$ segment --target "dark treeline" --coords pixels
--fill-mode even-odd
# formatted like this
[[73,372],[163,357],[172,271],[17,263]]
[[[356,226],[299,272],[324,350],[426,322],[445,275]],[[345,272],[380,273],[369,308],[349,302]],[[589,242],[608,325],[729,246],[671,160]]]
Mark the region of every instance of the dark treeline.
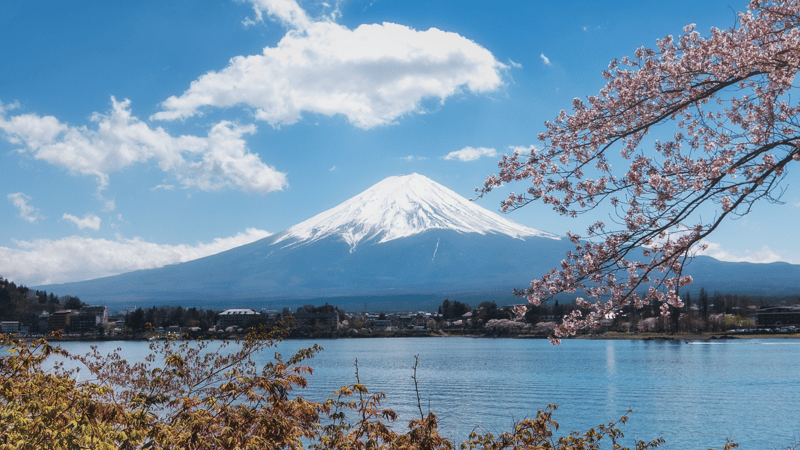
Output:
[[445,299],[442,305],[438,307],[438,312],[442,319],[447,320],[456,318],[460,318],[464,314],[473,310],[466,303],[462,303],[456,300],[451,302],[449,299]]
[[[86,304],[77,297],[68,295],[59,296],[45,291],[33,290],[23,285],[19,285],[0,276],[0,321],[16,321],[33,331],[39,331],[39,316],[43,313],[51,314],[60,310],[78,310]],[[203,310],[195,308],[185,308],[178,306],[155,306],[145,309],[139,308],[125,315],[125,325],[132,330],[143,330],[147,322],[155,328],[171,326],[209,328],[217,324],[218,312],[210,310]]]
[[194,307],[186,308],[179,306],[154,306],[146,309],[139,308],[126,314],[124,319],[126,327],[133,331],[140,331],[147,328],[147,323],[154,328],[166,328],[171,326],[188,327],[197,327],[204,330],[214,326],[217,322],[219,314],[217,311],[199,309]]
[[[679,309],[671,308],[669,317],[661,316],[661,303],[655,302],[638,310],[629,305],[602,322],[606,329],[621,331],[681,331],[688,332],[721,331],[732,328],[747,328],[755,325],[751,318],[759,307],[800,304],[800,296],[772,297],[711,293],[702,288],[695,294],[687,293],[682,295],[685,306]],[[498,307],[495,302],[486,301],[473,308],[463,301],[446,299],[439,307],[434,321],[445,326],[461,320],[461,327],[482,328],[491,320],[506,320],[526,323],[534,326],[541,323],[559,323],[563,317],[577,307],[572,303],[560,303],[556,300],[538,306],[526,305],[527,310],[523,317],[517,317],[512,307]],[[43,313],[51,314],[59,310],[79,310],[84,304],[78,297],[67,295],[58,296],[51,292],[32,290],[0,276],[0,321],[15,321],[35,332],[38,328],[38,318]],[[195,327],[206,330],[218,324],[219,312],[178,306],[153,306],[148,308],[138,308],[127,313],[124,318],[125,327],[131,331],[138,332],[148,328],[147,323],[154,328],[166,328],[170,326]],[[319,314],[335,312],[341,321],[349,319],[350,327],[358,327],[364,321],[350,317],[342,310],[327,304],[319,307],[307,306],[301,307],[298,313]]]
[[623,309],[617,323],[625,323],[628,331],[653,331],[714,332],[737,328],[752,328],[757,325],[753,317],[759,308],[768,306],[785,305],[792,305],[800,303],[800,296],[776,297],[751,296],[747,295],[712,293],[701,287],[700,291],[695,295],[688,293],[681,296],[684,303],[682,308],[670,308],[670,317],[660,316],[662,302],[655,302],[638,311],[630,306]]
[[18,285],[0,276],[0,321],[18,321],[23,325],[33,327],[37,326],[38,316],[44,312],[52,313],[58,310],[69,309],[79,310],[84,304],[78,297],[67,295],[58,296],[44,291],[32,290],[23,285]]
[[453,301],[446,299],[438,309],[439,318],[446,321],[462,319],[466,313],[471,313],[467,316],[471,323],[477,326],[484,324],[490,320],[497,319],[514,319],[514,314],[510,307],[501,308],[493,301],[485,301],[481,303],[474,309],[467,304],[457,300]]
[[[630,304],[600,322],[603,329],[627,332],[640,331],[663,332],[715,332],[741,328],[754,328],[756,324],[753,318],[758,309],[767,306],[790,305],[800,304],[800,296],[770,297],[715,293],[708,293],[704,287],[696,294],[687,293],[681,296],[685,305],[681,308],[670,307],[670,314],[667,318],[661,315],[662,302],[654,302],[638,310]],[[523,317],[516,317],[511,306],[500,308],[493,302],[484,302],[473,309],[468,304],[447,299],[438,307],[439,321],[452,323],[462,319],[461,327],[478,329],[483,328],[491,319],[507,319],[532,325],[548,323],[560,323],[563,317],[578,307],[573,303],[561,303],[557,300],[546,302],[538,306],[526,304],[526,311]],[[589,310],[582,310],[586,315]]]
[[[512,306],[500,307],[493,301],[484,301],[474,308],[457,300],[446,299],[438,308],[438,313],[441,320],[449,321],[461,319],[469,319],[472,325],[479,326],[490,320],[497,319],[514,319],[515,315]],[[547,302],[537,306],[526,304],[527,311],[523,317],[516,319],[533,324],[545,321],[550,321],[557,317],[559,318],[569,313],[576,308],[574,304],[560,304],[558,299],[551,303]],[[465,313],[470,313],[466,318]]]

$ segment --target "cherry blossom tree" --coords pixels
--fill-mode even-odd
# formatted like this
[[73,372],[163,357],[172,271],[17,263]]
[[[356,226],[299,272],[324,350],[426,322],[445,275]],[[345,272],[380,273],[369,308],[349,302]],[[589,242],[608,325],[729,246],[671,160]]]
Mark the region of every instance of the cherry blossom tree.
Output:
[[485,323],[484,328],[493,332],[498,333],[496,332],[505,333],[520,332],[530,328],[530,324],[513,320],[505,319],[491,319]]
[[[511,193],[500,207],[505,213],[539,200],[567,217],[591,212],[602,204],[609,204],[615,211],[609,223],[598,221],[589,227],[585,236],[567,233],[575,248],[558,267],[518,292],[536,306],[556,294],[581,292],[595,303],[577,297],[577,305],[592,311],[586,315],[576,310],[557,327],[554,340],[593,325],[611,310],[630,304],[640,307],[654,300],[663,301],[662,314],[668,314],[669,306],[682,307],[677,290],[693,280],[683,273],[684,265],[703,244],[703,240],[729,217],[746,215],[757,201],[779,202],[781,193],[780,184],[790,163],[800,160],[800,105],[791,96],[800,61],[800,0],[753,0],[734,26],[726,30],[712,28],[706,37],[689,24],[679,38],[668,36],[658,41],[656,48],[640,48],[630,57],[612,61],[603,73],[607,83],[596,96],[573,100],[571,113],[562,110],[537,138],[543,143],[524,154],[505,155],[499,163],[499,173],[488,178],[478,193],[480,197],[502,184],[526,179],[530,184],[522,194]],[[617,153],[629,164],[626,172],[612,170],[612,159],[619,167]]]

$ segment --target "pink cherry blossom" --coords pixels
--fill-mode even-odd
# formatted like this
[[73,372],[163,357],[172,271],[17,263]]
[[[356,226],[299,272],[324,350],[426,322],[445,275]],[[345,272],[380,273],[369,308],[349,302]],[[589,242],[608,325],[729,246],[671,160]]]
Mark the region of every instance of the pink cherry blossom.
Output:
[[[616,210],[617,220],[612,223],[597,222],[588,229],[588,235],[600,241],[581,241],[579,234],[567,234],[575,246],[561,265],[517,292],[536,305],[559,293],[583,292],[594,304],[579,298],[579,306],[590,308],[589,314],[572,313],[554,330],[555,340],[596,324],[601,317],[629,303],[641,308],[655,299],[680,308],[679,288],[693,281],[682,273],[686,262],[725,218],[747,214],[757,200],[778,201],[779,187],[789,163],[800,160],[800,103],[790,95],[800,64],[800,0],[752,0],[747,11],[739,13],[737,25],[726,30],[713,28],[703,37],[693,24],[685,26],[682,37],[665,36],[653,49],[641,47],[632,56],[612,61],[603,75],[608,84],[596,95],[572,101],[572,113],[561,110],[554,120],[545,122],[538,149],[505,157],[498,163],[499,173],[488,177],[478,195],[483,196],[501,184],[525,180],[531,184],[520,194],[513,193],[501,202],[501,210],[508,212],[538,201],[569,217],[589,212],[607,200]],[[613,171],[608,157],[617,153],[630,162],[626,171]],[[655,126],[666,140],[644,141]],[[716,215],[699,215],[700,208],[715,204]],[[675,132],[663,133],[670,126]]]

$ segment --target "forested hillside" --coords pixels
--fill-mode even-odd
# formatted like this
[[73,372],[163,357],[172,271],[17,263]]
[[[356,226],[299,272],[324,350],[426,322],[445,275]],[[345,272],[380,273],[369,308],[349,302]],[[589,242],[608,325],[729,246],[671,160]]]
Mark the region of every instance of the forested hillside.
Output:
[[51,313],[63,309],[79,309],[83,304],[78,297],[67,295],[58,296],[45,291],[33,290],[23,285],[16,285],[13,281],[7,280],[0,276],[0,319],[7,321],[18,321],[24,324],[34,324],[41,313],[46,312]]

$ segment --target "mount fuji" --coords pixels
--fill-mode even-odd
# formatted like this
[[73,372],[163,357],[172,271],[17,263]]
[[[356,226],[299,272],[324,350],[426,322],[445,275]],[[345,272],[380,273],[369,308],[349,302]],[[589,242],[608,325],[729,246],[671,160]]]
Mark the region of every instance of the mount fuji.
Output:
[[[531,280],[557,266],[574,244],[554,234],[527,227],[485,209],[422,175],[413,174],[387,178],[347,201],[285,230],[255,242],[197,260],[93,280],[46,286],[47,290],[78,296],[86,303],[121,307],[160,304],[209,307],[250,306],[283,306],[327,301],[333,304],[351,306],[372,302],[374,308],[386,310],[410,309],[438,304],[446,297],[476,301],[495,300],[502,304],[518,300],[511,293],[513,288],[527,286]],[[695,287],[768,296],[800,291],[800,266],[783,263],[763,264],[725,263],[706,256],[693,260],[690,272],[695,276]]]
[[532,272],[543,273],[557,263],[572,246],[556,235],[521,225],[469,201],[421,174],[388,177],[352,198],[299,224],[255,242],[197,260],[98,279],[41,287],[49,290],[78,296],[85,302],[124,306],[134,306],[161,303],[192,305],[281,305],[323,299],[337,304],[376,301],[394,303],[399,300],[418,299],[440,300],[449,295],[482,297],[488,294],[513,299],[511,289],[528,284]]
[[424,176],[415,173],[407,176],[395,176],[385,179],[358,195],[333,208],[292,227],[277,235],[272,245],[284,243],[284,248],[298,247],[329,238],[344,241],[349,247],[349,252],[353,254],[360,243],[379,244],[408,237],[431,230],[448,230],[463,234],[474,233],[481,235],[503,235],[523,241],[526,237],[540,237],[558,240],[558,236],[518,224],[483,208]]

